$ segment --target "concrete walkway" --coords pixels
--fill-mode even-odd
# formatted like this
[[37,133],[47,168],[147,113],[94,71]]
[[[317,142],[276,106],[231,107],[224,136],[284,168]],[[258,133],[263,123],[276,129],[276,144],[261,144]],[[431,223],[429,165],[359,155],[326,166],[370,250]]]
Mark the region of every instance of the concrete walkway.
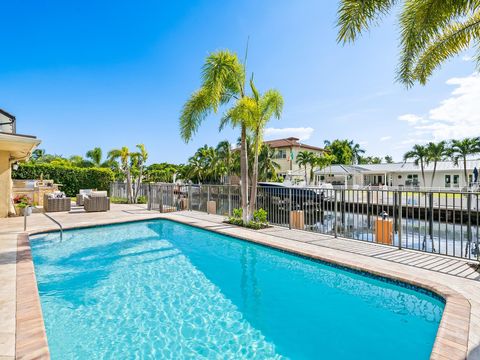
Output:
[[[104,213],[86,213],[77,209],[69,213],[56,213],[50,214],[66,228],[78,227],[163,217],[225,234],[342,264],[417,283],[436,284],[452,289],[467,299],[470,304],[470,314],[452,314],[458,316],[469,317],[469,328],[465,337],[468,341],[468,360],[480,359],[480,275],[477,263],[471,263],[457,259],[407,250],[399,250],[393,247],[340,238],[335,238],[325,235],[276,227],[256,231],[240,228],[222,223],[224,217],[189,211],[164,214],[147,210],[142,205],[113,205],[111,211]],[[15,359],[16,315],[16,288],[17,238],[23,231],[23,218],[18,218],[0,219],[0,359]],[[442,342],[436,349],[442,352],[435,358],[461,358],[460,334]],[[42,214],[34,214],[28,218],[28,233],[59,229],[53,222]],[[449,327],[446,331],[458,331]],[[441,357],[451,353],[452,357]],[[438,333],[443,333],[443,328]]]

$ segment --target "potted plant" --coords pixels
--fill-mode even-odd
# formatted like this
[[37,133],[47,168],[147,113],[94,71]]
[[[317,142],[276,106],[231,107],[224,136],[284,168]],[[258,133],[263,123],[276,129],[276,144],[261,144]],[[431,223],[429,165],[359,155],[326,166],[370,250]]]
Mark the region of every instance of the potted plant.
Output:
[[25,211],[27,216],[31,215],[32,211],[32,201],[27,195],[23,194],[21,195],[17,195],[14,199],[14,204],[15,210],[17,215],[25,215]]

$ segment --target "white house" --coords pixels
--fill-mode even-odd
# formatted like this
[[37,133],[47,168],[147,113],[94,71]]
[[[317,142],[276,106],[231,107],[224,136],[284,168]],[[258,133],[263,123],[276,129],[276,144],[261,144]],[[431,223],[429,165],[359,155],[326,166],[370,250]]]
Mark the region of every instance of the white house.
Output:
[[460,188],[472,183],[474,179],[473,178],[474,169],[480,167],[480,160],[467,160],[467,179],[465,179],[463,161],[459,160],[458,166],[451,161],[446,161],[438,162],[436,167],[435,176],[432,183],[434,164],[430,163],[424,166],[425,182],[423,181],[421,167],[416,165],[412,162],[385,164],[359,165],[333,165],[324,169],[315,171],[316,183],[330,183],[334,185],[362,186],[366,186],[370,185],[375,186],[383,185],[403,187],[423,187],[446,188]]

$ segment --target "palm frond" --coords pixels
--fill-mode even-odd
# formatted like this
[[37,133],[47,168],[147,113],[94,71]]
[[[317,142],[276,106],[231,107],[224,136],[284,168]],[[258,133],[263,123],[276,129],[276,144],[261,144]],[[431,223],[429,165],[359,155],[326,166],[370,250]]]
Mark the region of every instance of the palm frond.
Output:
[[368,30],[372,24],[376,23],[391,10],[391,9],[399,0],[341,0],[338,12],[338,18],[337,22],[338,32],[337,41],[344,43],[355,41],[362,31]]
[[446,60],[458,54],[468,48],[473,40],[480,39],[480,10],[463,22],[456,22],[446,27],[442,34],[431,40],[430,44],[425,49],[418,57],[417,61],[408,81],[419,81],[422,85],[426,83],[428,78],[437,67]]
[[180,133],[183,140],[188,142],[197,131],[200,125],[212,110],[211,101],[207,90],[201,89],[192,94],[189,100],[184,105],[180,118]]

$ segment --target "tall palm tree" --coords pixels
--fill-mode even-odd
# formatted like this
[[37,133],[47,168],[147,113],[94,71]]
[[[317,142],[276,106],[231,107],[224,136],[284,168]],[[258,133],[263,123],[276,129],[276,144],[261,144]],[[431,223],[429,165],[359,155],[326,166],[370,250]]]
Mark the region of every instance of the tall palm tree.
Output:
[[102,163],[102,149],[99,147],[95,147],[94,149],[87,151],[86,156],[87,158],[91,160],[95,167],[100,167]]
[[139,193],[141,184],[143,180],[144,171],[146,167],[145,164],[148,158],[148,153],[145,148],[144,144],[137,144],[136,147],[138,151],[130,155],[134,160],[136,169],[138,173],[136,183],[133,200],[136,204],[138,197]]
[[[269,90],[262,94],[259,93],[254,84],[253,77],[250,80],[250,88],[252,93],[252,97],[245,97],[245,100],[242,104],[242,108],[248,119],[248,127],[253,139],[253,160],[249,208],[249,213],[252,214],[255,208],[257,194],[258,172],[258,165],[259,153],[263,140],[263,135],[265,127],[269,120],[273,117],[279,119],[283,108],[283,99],[280,93],[276,90]],[[222,121],[229,121],[228,113]]]
[[429,142],[426,146],[427,157],[429,162],[433,162],[434,166],[430,186],[433,187],[436,170],[438,161],[442,161],[446,159],[450,153],[450,150],[447,145],[446,141],[441,141],[438,143]]
[[184,105],[180,118],[180,130],[182,138],[187,142],[192,138],[205,118],[212,112],[216,113],[221,105],[233,105],[226,111],[225,115],[233,127],[240,127],[241,131],[241,145],[240,149],[241,175],[241,201],[243,212],[243,219],[246,223],[248,219],[248,162],[246,145],[246,141],[248,126],[248,118],[244,111],[243,104],[246,100],[245,81],[245,65],[240,62],[236,54],[227,50],[213,53],[208,56],[202,70],[202,84],[200,88],[194,92]]
[[416,166],[420,165],[421,169],[421,170],[423,185],[424,186],[426,185],[425,180],[425,175],[424,166],[429,164],[428,153],[426,147],[418,144],[417,144],[413,146],[412,150],[411,150],[404,154],[404,160],[405,162],[409,160],[409,159],[413,159]]
[[[400,58],[397,73],[397,80],[409,87],[416,83],[425,84],[435,69],[448,59],[453,57],[473,45],[479,52],[480,26],[480,8],[478,0],[355,0],[341,0],[338,12],[338,41],[343,43],[354,42],[361,33],[377,23],[380,18],[393,11],[395,5],[400,7],[399,25],[400,29]],[[480,66],[480,57],[476,57],[477,66]]]
[[464,176],[465,186],[468,186],[468,182],[467,163],[467,158],[472,155],[480,153],[480,137],[473,138],[467,138],[460,140],[452,140],[450,148],[453,161],[457,166],[459,159],[463,159]]
[[305,176],[305,184],[307,184],[307,167],[311,162],[313,157],[315,156],[313,152],[309,151],[300,151],[297,155],[296,163],[300,166],[304,166]]
[[309,166],[310,164],[310,184],[312,184],[314,180],[315,174],[314,175],[315,168],[319,166],[321,163],[321,156],[314,154],[313,154],[310,159]]

